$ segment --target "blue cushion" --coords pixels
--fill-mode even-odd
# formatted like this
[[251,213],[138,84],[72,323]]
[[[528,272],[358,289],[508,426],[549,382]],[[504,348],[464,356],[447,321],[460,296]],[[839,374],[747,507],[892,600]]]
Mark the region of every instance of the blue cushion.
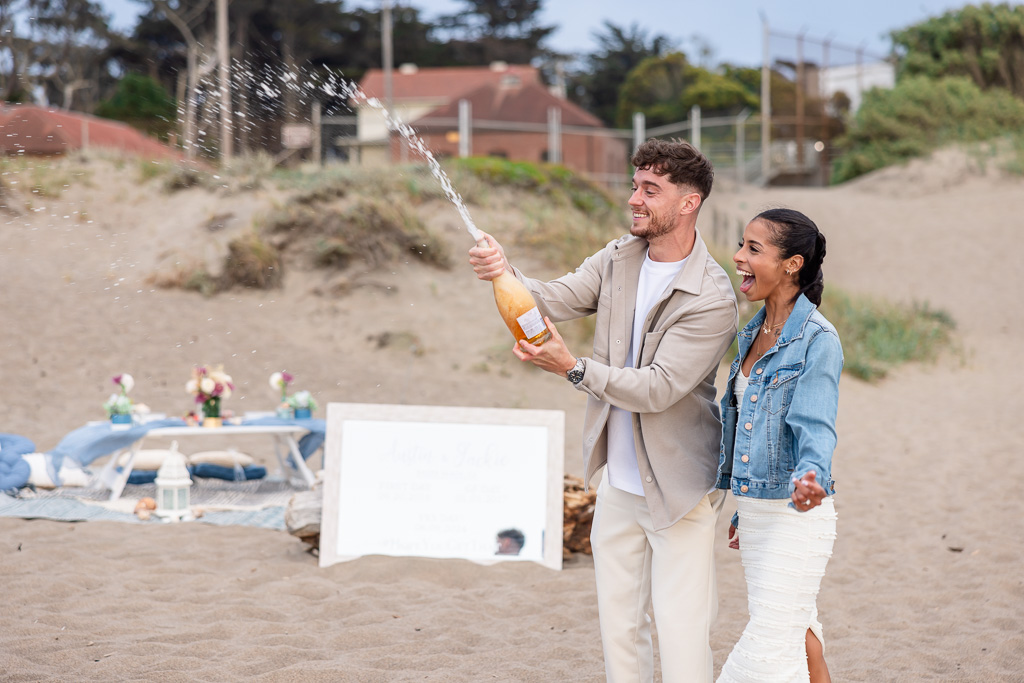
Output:
[[6,491],[19,489],[27,484],[31,473],[29,463],[21,456],[35,451],[35,444],[27,438],[12,434],[0,434],[0,490]]
[[[205,463],[200,463],[191,467],[192,474],[199,477],[214,478],[231,481],[236,481],[236,475],[235,468]],[[255,465],[251,465],[242,468],[244,475],[244,480],[252,480],[261,479],[266,476],[266,467]]]
[[[207,478],[215,478],[230,481],[236,481],[235,471],[234,467],[227,467],[205,463],[188,467],[189,475]],[[149,484],[154,483],[157,476],[157,471],[133,469],[128,478],[127,483],[134,485]],[[255,480],[264,478],[266,474],[266,467],[253,465],[242,468],[245,480]]]
[[19,435],[12,434],[0,433],[0,452],[12,452],[21,455],[32,453],[36,450],[35,444],[29,439]]
[[150,484],[155,481],[157,474],[157,470],[139,470],[133,469],[129,475],[126,483],[133,485]]

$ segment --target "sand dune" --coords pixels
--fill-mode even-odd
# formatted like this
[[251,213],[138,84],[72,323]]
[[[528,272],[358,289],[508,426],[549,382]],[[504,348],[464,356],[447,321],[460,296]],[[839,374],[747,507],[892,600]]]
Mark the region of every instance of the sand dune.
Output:
[[[1021,179],[972,169],[968,158],[951,155],[883,171],[837,189],[717,189],[708,208],[738,225],[769,204],[793,206],[813,216],[829,239],[825,282],[899,302],[924,301],[950,312],[959,324],[958,344],[933,365],[902,367],[878,385],[843,377],[836,465],[839,536],[818,603],[835,681],[1024,680],[1024,501],[1015,484],[1024,480],[1024,441],[1015,426],[1024,403],[1011,377],[1023,324],[1016,285],[1022,274],[1013,238],[1024,204]],[[239,412],[271,406],[268,374],[286,367],[323,401],[415,403],[566,410],[566,470],[578,476],[583,400],[570,388],[515,361],[487,286],[472,279],[460,256],[470,245],[453,210],[438,201],[423,207],[424,215],[451,240],[459,263],[451,272],[402,263],[342,297],[324,295],[325,276],[292,268],[285,289],[267,294],[236,291],[214,297],[152,288],[145,277],[186,254],[209,260],[228,237],[281,198],[273,188],[241,195],[195,189],[169,196],[127,170],[94,159],[56,200],[5,190],[8,209],[0,245],[5,294],[0,300],[1,350],[7,390],[2,431],[24,434],[48,451],[71,429],[101,416],[110,376],[127,370],[136,377],[135,397],[174,415],[190,408],[183,387],[193,363],[222,363],[241,385],[229,406]],[[578,555],[559,573],[523,562],[484,567],[461,561],[370,557],[321,569],[300,541],[281,532],[239,527],[0,520],[0,572],[5,576],[0,626],[0,680],[597,681],[603,678],[591,558]],[[719,667],[747,620],[739,555],[725,547],[725,526],[735,504],[727,502],[717,552],[721,605],[712,639]],[[502,197],[486,207],[471,207],[478,224],[500,235],[518,220]],[[538,274],[553,276],[526,254],[512,253],[514,262]],[[225,212],[233,215],[223,231],[210,232],[205,224]],[[273,457],[254,443],[242,445],[264,463]]]

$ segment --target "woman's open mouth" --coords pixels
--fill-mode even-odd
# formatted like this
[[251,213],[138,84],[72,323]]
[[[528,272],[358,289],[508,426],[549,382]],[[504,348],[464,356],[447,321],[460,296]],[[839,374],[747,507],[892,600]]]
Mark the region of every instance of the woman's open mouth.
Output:
[[753,274],[737,268],[737,274],[743,277],[740,287],[740,291],[745,294],[751,289],[755,281],[755,278]]

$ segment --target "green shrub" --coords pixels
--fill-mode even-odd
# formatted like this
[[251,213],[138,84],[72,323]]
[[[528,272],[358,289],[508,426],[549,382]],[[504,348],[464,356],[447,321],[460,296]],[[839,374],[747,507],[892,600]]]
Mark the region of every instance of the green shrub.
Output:
[[889,368],[907,362],[929,361],[934,359],[940,350],[951,342],[955,321],[944,311],[931,309],[927,304],[916,303],[910,306],[891,304],[863,297],[852,297],[834,288],[826,288],[821,308],[822,313],[835,325],[842,341],[846,363],[846,371],[862,379],[871,380],[885,377]]
[[[941,349],[951,343],[956,324],[947,312],[930,308],[927,304],[899,305],[861,296],[851,296],[833,285],[826,285],[820,311],[836,328],[842,343],[844,355],[844,372],[867,381],[873,381],[885,377],[890,368],[906,362],[932,361]],[[749,302],[739,291],[740,278],[736,273],[731,261],[720,249],[711,247],[712,254],[728,273],[739,303],[739,321],[742,328],[762,306],[761,302]],[[735,340],[724,359],[730,363],[738,351]]]
[[[219,281],[202,268],[197,268],[188,273],[181,273],[182,278],[178,286],[187,291],[197,291],[205,297],[210,297],[219,291],[220,287]],[[163,281],[160,286],[168,287],[175,285],[170,281]]]
[[357,198],[349,208],[326,205],[304,193],[273,214],[268,220],[267,231],[278,234],[287,233],[285,244],[312,238],[312,259],[314,264],[321,267],[344,268],[359,259],[372,269],[395,261],[410,253],[424,262],[443,268],[451,267],[451,257],[444,242],[430,231],[415,213],[408,208],[406,202],[398,202],[389,197],[379,198]]
[[229,244],[229,252],[225,260],[223,279],[224,290],[235,285],[249,288],[268,289],[281,286],[283,278],[282,261],[279,251],[264,241],[256,234],[252,232],[232,240]]
[[97,116],[122,121],[148,134],[166,140],[176,124],[177,114],[176,102],[157,81],[147,76],[128,73],[118,84],[113,96],[97,105],[95,112]]
[[1024,102],[1015,98],[1007,91],[995,88],[983,92],[970,80],[964,77],[949,77],[936,80],[921,76],[903,78],[892,90],[873,89],[868,92],[840,146],[848,150],[834,163],[833,182],[842,182],[876,169],[924,155],[945,144],[962,141],[985,141],[1024,128]]

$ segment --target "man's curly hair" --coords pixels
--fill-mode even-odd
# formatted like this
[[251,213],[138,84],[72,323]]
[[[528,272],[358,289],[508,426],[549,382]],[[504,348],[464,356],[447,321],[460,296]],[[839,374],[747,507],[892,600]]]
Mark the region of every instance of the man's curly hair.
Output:
[[631,163],[637,170],[649,170],[658,175],[667,176],[672,183],[690,187],[701,195],[702,202],[708,197],[711,191],[714,177],[713,165],[701,152],[687,141],[669,141],[651,138],[639,146],[631,159]]

